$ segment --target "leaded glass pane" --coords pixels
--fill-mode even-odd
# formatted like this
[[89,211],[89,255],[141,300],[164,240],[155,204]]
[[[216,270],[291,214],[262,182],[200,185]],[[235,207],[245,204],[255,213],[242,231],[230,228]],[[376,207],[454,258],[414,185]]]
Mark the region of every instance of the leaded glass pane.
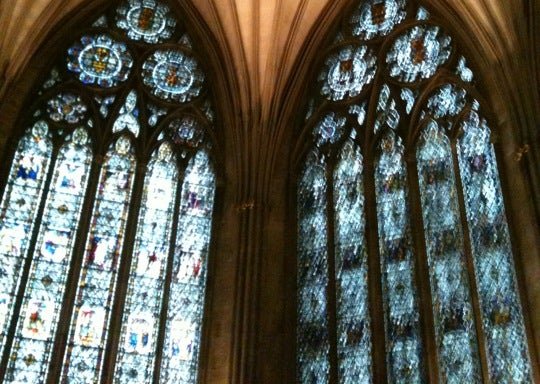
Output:
[[101,173],[85,252],[76,297],[75,306],[72,317],[67,350],[64,359],[63,382],[87,384],[99,381],[113,302],[124,237],[135,170],[135,160],[133,147],[127,137],[120,137],[111,147],[105,159]]
[[2,261],[0,268],[0,357],[4,349],[5,338],[13,313],[13,307],[29,246],[29,242],[36,222],[36,216],[51,158],[52,146],[47,125],[44,121],[38,121],[20,140],[11,167],[7,184],[5,189],[0,208],[0,257]]
[[376,58],[370,49],[365,46],[355,46],[351,45],[343,48],[336,52],[331,54],[326,61],[324,67],[319,76],[319,80],[321,83],[321,94],[328,99],[334,101],[341,100],[359,95],[363,88],[372,81],[375,75],[376,67]]
[[392,132],[387,132],[379,144],[379,154],[375,164],[375,174],[379,239],[379,249],[381,260],[383,295],[385,314],[386,345],[389,382],[398,383],[424,382],[423,353],[419,320],[418,293],[415,278],[415,256],[412,244],[410,225],[407,180],[407,174],[403,157],[404,150],[401,139]]
[[198,364],[201,341],[201,333],[210,240],[215,186],[215,178],[207,152],[201,151],[191,160],[187,169],[182,189],[182,197],[174,259],[173,271],[167,313],[167,321],[164,348],[164,354],[162,360],[160,382],[164,383],[193,384],[197,383]]
[[349,141],[345,145],[340,153],[338,165],[334,173],[335,238],[336,265],[337,327],[339,370],[340,384],[371,383],[371,324],[368,302],[368,280],[367,253],[365,237],[363,170],[363,158],[358,147]]
[[367,40],[377,36],[383,36],[389,34],[394,28],[398,24],[406,17],[405,6],[405,0],[368,0],[360,2],[360,4],[353,13],[349,21],[352,28],[353,35],[361,39]]
[[113,133],[120,132],[126,130],[132,133],[136,137],[139,135],[140,127],[138,119],[139,114],[139,110],[137,106],[137,94],[135,91],[131,91],[126,98],[124,105],[120,108],[120,114],[116,120],[113,126]]
[[56,122],[65,122],[71,124],[79,123],[85,118],[87,109],[80,96],[70,93],[62,93],[50,99],[47,103],[47,111],[51,119]]
[[126,31],[128,37],[134,40],[140,41],[141,40],[147,43],[154,44],[165,40],[171,37],[175,29],[176,21],[170,12],[169,8],[164,4],[156,0],[128,0],[120,5],[117,10],[117,27]]
[[169,144],[165,142],[154,154],[148,166],[133,252],[127,292],[115,371],[115,383],[130,384],[134,382],[145,383],[152,383],[157,338],[168,256],[170,251],[171,225],[173,219],[178,173],[175,157]]
[[530,362],[520,302],[518,295],[510,239],[496,160],[493,146],[490,141],[490,130],[485,121],[472,111],[462,125],[462,135],[458,142],[458,154],[470,235],[483,323],[487,346],[490,381],[500,383],[532,383]]
[[188,102],[200,95],[205,77],[201,70],[198,62],[192,54],[179,50],[158,50],[149,56],[142,65],[142,78],[143,82],[150,90],[154,95],[161,99],[168,101],[184,103]]
[[125,44],[115,40],[110,36],[105,34],[84,36],[68,50],[67,59],[67,68],[78,75],[79,80],[83,83],[89,85],[96,85],[100,87],[107,88],[114,87],[126,81],[131,71],[133,64],[133,59]]
[[452,51],[451,38],[440,30],[439,26],[429,26],[419,25],[411,28],[405,33],[397,38],[387,55],[386,60],[389,66],[391,76],[403,82],[413,82],[433,76],[440,66],[444,64],[448,59]]
[[328,274],[328,247],[327,200],[326,159],[315,152],[311,152],[305,164],[298,187],[298,304],[297,327],[297,382],[308,384],[323,384],[328,382],[330,365],[329,358],[329,340],[327,298]]
[[417,152],[418,171],[430,278],[437,345],[439,353],[440,376],[443,382],[452,383],[477,382],[481,381],[480,366],[478,354],[477,337],[474,324],[472,302],[467,273],[463,242],[463,233],[461,225],[453,167],[453,159],[449,140],[437,123],[430,121],[422,132]]
[[5,378],[5,383],[44,383],[46,377],[64,295],[81,208],[85,193],[88,174],[92,158],[91,150],[89,149],[87,133],[80,127],[71,136],[60,150],[57,161],[34,253],[29,277],[27,282],[7,372]]

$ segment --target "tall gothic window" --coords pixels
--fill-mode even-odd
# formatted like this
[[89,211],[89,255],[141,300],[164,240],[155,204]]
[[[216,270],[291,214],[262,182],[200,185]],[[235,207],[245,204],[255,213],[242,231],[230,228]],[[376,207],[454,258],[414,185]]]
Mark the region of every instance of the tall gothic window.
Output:
[[184,27],[168,4],[159,0],[125,0],[116,2],[88,28],[70,40],[21,119],[22,129],[3,185],[0,214],[0,381],[7,383],[94,383],[106,378],[117,383],[196,383],[197,378],[216,177],[213,166],[213,113],[201,62]]
[[474,76],[457,44],[434,17],[412,0],[358,0],[346,14],[330,47],[325,52],[315,78],[302,135],[306,136],[297,184],[297,381],[301,383],[375,383],[374,370],[382,371],[389,383],[424,383],[431,377],[443,383],[531,383],[533,379],[524,321],[518,291],[511,244],[491,130],[474,84]]

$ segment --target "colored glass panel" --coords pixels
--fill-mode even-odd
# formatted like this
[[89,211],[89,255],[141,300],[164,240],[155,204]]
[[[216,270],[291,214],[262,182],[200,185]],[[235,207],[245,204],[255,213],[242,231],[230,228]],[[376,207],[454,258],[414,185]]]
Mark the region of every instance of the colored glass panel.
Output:
[[141,41],[152,44],[161,42],[171,37],[175,30],[176,22],[169,9],[166,5],[159,1],[153,0],[130,0],[120,5],[117,9],[117,26],[127,32],[127,36],[132,40]]
[[329,338],[327,300],[328,272],[328,244],[326,160],[313,151],[309,156],[302,173],[298,187],[298,304],[297,327],[297,379],[299,383],[311,384],[328,383],[330,366],[329,357]]
[[178,50],[158,50],[148,57],[143,64],[142,69],[142,76],[143,82],[155,96],[167,101],[184,103],[190,101],[201,93],[205,77],[201,70],[197,61],[194,56],[186,52]]
[[215,179],[208,154],[201,150],[190,162],[186,171],[182,189],[181,205],[174,258],[173,271],[168,304],[166,330],[163,355],[161,365],[160,382],[164,383],[193,384],[197,383],[198,364],[201,341],[201,337],[209,248],[212,225],[212,217],[215,187]]
[[152,383],[159,321],[161,312],[167,262],[169,252],[178,174],[175,157],[169,144],[165,143],[153,154],[147,170],[132,259],[128,287],[122,320],[122,326],[114,377],[115,383]]
[[129,211],[131,193],[136,165],[133,148],[128,138],[120,137],[111,147],[105,159],[101,173],[88,237],[72,317],[67,350],[64,359],[63,375],[62,382],[83,384],[99,382],[110,319],[124,239],[126,223]]
[[113,126],[113,133],[118,132],[125,130],[129,131],[136,137],[139,135],[140,127],[138,119],[139,114],[139,110],[137,106],[137,94],[135,91],[131,91],[126,98],[125,104],[121,107],[119,116],[116,120]]
[[406,17],[405,6],[405,0],[368,0],[360,3],[353,12],[352,16],[348,22],[352,30],[353,35],[364,40],[368,40],[378,36],[383,36],[388,34]]
[[321,83],[321,94],[328,99],[333,101],[342,100],[359,95],[363,88],[373,80],[376,70],[376,58],[368,47],[364,46],[355,46],[351,45],[340,49],[340,50],[329,55],[319,76],[319,81]]
[[381,89],[377,106],[377,115],[374,124],[374,132],[377,133],[384,127],[388,127],[395,130],[397,128],[400,121],[400,116],[396,108],[396,101],[392,97],[390,93],[390,88],[388,85],[384,84]]
[[36,217],[52,153],[52,145],[46,122],[38,121],[20,140],[11,167],[8,180],[0,207],[0,257],[2,261],[0,268],[0,357],[4,349],[6,335],[13,313],[13,307],[30,244],[30,240],[36,221]]
[[379,145],[380,153],[376,159],[375,172],[379,237],[379,249],[381,260],[383,299],[385,314],[386,345],[389,382],[396,383],[424,382],[424,361],[419,320],[418,292],[415,280],[415,257],[411,239],[410,216],[408,199],[407,176],[403,155],[404,149],[400,138],[390,131],[383,136]]
[[448,60],[452,51],[451,38],[442,32],[439,27],[419,25],[411,28],[408,31],[397,38],[387,55],[386,60],[389,66],[391,76],[403,82],[414,82],[418,80],[429,78],[434,75],[438,68]]
[[511,245],[497,165],[493,146],[490,141],[490,130],[485,121],[476,112],[472,112],[462,125],[462,135],[457,144],[461,175],[474,262],[484,330],[486,341],[490,381],[500,383],[532,383],[530,362],[520,302],[518,295]]
[[86,188],[87,178],[92,158],[87,135],[83,128],[78,128],[61,148],[58,157],[51,186],[47,197],[45,209],[34,253],[29,277],[27,282],[9,363],[5,378],[5,383],[44,383],[46,378],[61,308],[81,210]]
[[168,135],[171,141],[177,144],[195,148],[199,147],[202,143],[205,137],[204,130],[199,122],[193,116],[183,116],[182,118],[176,119],[169,124]]
[[47,102],[47,111],[51,119],[56,122],[66,122],[72,124],[81,122],[85,117],[87,109],[86,105],[82,101],[81,97],[70,93],[61,93]]
[[435,122],[430,122],[422,132],[417,152],[418,172],[431,287],[436,336],[439,354],[440,377],[443,382],[453,383],[476,382],[481,381],[476,331],[473,316],[472,302],[467,273],[463,242],[463,233],[461,225],[453,167],[453,162],[450,143],[444,132]]
[[334,174],[335,239],[337,299],[337,317],[338,359],[340,384],[371,383],[371,369],[372,361],[370,320],[368,300],[368,279],[367,256],[365,233],[363,173],[363,159],[358,147],[349,140],[344,146],[340,154],[338,164]]
[[125,44],[115,41],[111,36],[104,34],[91,36],[84,36],[68,50],[67,59],[67,68],[78,75],[79,80],[83,83],[89,85],[96,85],[100,87],[107,88],[114,87],[127,80],[133,65],[133,59]]
[[466,102],[467,92],[463,89],[452,84],[445,84],[436,90],[433,95],[429,99],[427,105],[428,110],[434,118],[438,118],[457,115],[464,109]]
[[313,133],[316,139],[316,143],[318,146],[329,143],[334,143],[338,141],[343,135],[345,130],[346,118],[340,115],[333,112],[331,112],[323,117],[314,128]]

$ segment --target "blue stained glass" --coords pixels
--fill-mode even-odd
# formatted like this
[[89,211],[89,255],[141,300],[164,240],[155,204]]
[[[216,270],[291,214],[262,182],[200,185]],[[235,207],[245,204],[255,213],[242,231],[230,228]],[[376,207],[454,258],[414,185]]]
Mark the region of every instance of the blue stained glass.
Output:
[[439,27],[419,25],[411,28],[406,32],[397,38],[387,55],[386,60],[390,69],[390,76],[404,82],[414,82],[418,80],[429,78],[434,75],[438,68],[446,62],[450,56],[452,49],[450,37],[442,32]]
[[125,82],[130,74],[133,63],[132,57],[125,44],[115,41],[111,36],[104,34],[91,36],[84,36],[68,50],[67,61],[67,68],[71,71],[78,74],[79,80],[85,84],[92,85],[96,85],[105,88],[115,87],[120,83]]
[[343,135],[345,130],[346,118],[340,115],[333,112],[330,112],[322,118],[314,128],[313,133],[316,139],[316,144],[319,146],[329,143],[334,143],[338,141]]
[[134,40],[141,40],[147,43],[153,44],[161,42],[171,37],[175,30],[176,22],[169,9],[166,5],[159,1],[155,0],[129,0],[121,4],[117,9],[117,26],[127,32],[128,37]]
[[8,367],[5,378],[5,383],[45,383],[61,307],[80,214],[86,188],[87,176],[92,158],[87,135],[83,128],[78,128],[60,150],[42,221],[26,287]]
[[87,384],[99,381],[103,362],[103,357],[117,280],[117,275],[123,244],[136,163],[133,148],[128,138],[120,137],[111,147],[105,159],[101,174],[85,253],[77,291],[75,306],[72,317],[67,350],[65,355],[62,382]]
[[326,169],[326,160],[313,151],[307,159],[298,187],[298,305],[297,328],[297,382],[308,384],[322,384],[328,382],[330,365],[329,356],[329,342],[327,301],[328,271],[328,251],[327,247],[328,235],[326,190],[327,192]]
[[5,338],[13,312],[13,307],[28,250],[30,237],[34,228],[38,206],[40,202],[52,152],[52,144],[46,123],[39,120],[20,140],[12,164],[9,176],[0,207],[0,257],[2,261],[0,268],[0,357],[2,354],[5,343]]
[[424,382],[424,360],[419,322],[418,292],[415,280],[415,265],[409,218],[407,179],[404,157],[404,149],[400,138],[389,130],[383,137],[379,145],[381,153],[376,160],[375,174],[379,236],[379,247],[383,280],[383,297],[385,312],[386,345],[389,382],[398,383]]
[[457,143],[460,168],[464,191],[466,211],[469,228],[484,330],[486,341],[490,381],[497,383],[532,383],[531,366],[517,286],[510,240],[495,155],[493,146],[490,141],[490,130],[485,121],[475,112],[471,112],[462,125],[462,135]]
[[330,100],[335,101],[353,97],[359,95],[363,88],[373,80],[376,70],[376,58],[371,50],[365,46],[355,46],[351,45],[343,48],[339,51],[330,55],[325,62],[325,65],[319,76],[319,82],[322,82],[321,89],[321,94]]
[[158,50],[148,57],[143,64],[142,69],[142,75],[143,83],[148,87],[155,96],[167,101],[185,103],[190,101],[201,93],[205,77],[201,70],[197,61],[194,56],[186,52],[179,50]]
[[186,116],[174,120],[169,124],[168,135],[171,140],[176,144],[188,146],[194,148],[199,147],[203,142],[205,136],[203,128],[197,120],[191,116]]
[[376,133],[384,127],[388,127],[395,130],[398,126],[400,121],[400,116],[396,108],[396,101],[392,97],[390,93],[390,88],[388,85],[384,84],[381,89],[377,106],[377,116],[374,123],[374,132]]
[[160,316],[161,312],[167,262],[169,252],[178,174],[175,157],[169,144],[164,142],[153,155],[148,167],[139,216],[137,232],[132,257],[130,274],[124,310],[114,378],[115,383],[130,384],[134,382],[145,383],[152,382]]
[[365,234],[363,172],[363,159],[358,147],[349,140],[342,149],[334,176],[335,236],[337,299],[338,362],[340,383],[348,384],[359,383],[370,383],[372,379],[371,369],[372,361],[370,319],[368,301],[368,279],[367,256]]
[[466,103],[467,92],[463,89],[452,84],[445,84],[436,90],[433,95],[429,99],[427,105],[428,110],[432,115],[436,119],[447,116],[456,116],[462,111]]
[[473,316],[472,302],[466,267],[463,239],[453,167],[453,161],[450,143],[444,132],[435,122],[431,121],[422,132],[417,153],[418,170],[430,277],[436,336],[439,353],[439,361],[441,381],[451,383],[477,382],[481,381],[476,331]]
[[210,242],[215,185],[215,177],[211,167],[209,156],[206,152],[200,151],[190,162],[187,169],[182,189],[181,207],[174,258],[173,273],[170,289],[163,359],[162,357],[160,382],[164,383],[193,384],[197,383],[198,364],[201,340],[201,332],[205,293],[208,254]]
[[137,94],[135,91],[131,91],[126,98],[124,105],[120,108],[120,114],[116,120],[113,126],[113,133],[120,132],[124,129],[131,132],[135,137],[138,137],[140,129],[140,125],[138,120],[139,110],[137,106]]
[[378,36],[383,36],[389,34],[406,16],[405,8],[406,0],[368,0],[360,2],[360,4],[353,13],[349,21],[352,28],[353,35],[361,39],[368,40]]
[[80,96],[69,93],[61,93],[47,102],[47,111],[51,119],[56,122],[66,122],[72,124],[81,122],[85,117],[87,109]]

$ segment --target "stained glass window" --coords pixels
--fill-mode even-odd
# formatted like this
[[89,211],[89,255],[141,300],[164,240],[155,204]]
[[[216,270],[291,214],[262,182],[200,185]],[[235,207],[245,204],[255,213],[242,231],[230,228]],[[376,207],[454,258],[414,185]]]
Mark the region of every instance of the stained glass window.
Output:
[[375,166],[375,185],[377,196],[377,213],[379,233],[379,248],[382,272],[383,298],[385,313],[386,346],[389,382],[421,382],[423,378],[423,354],[419,322],[420,322],[417,285],[415,281],[415,256],[412,244],[407,182],[408,178],[404,160],[404,148],[400,139],[392,132],[386,132],[379,143],[380,147]]
[[117,275],[125,232],[136,163],[132,144],[128,137],[120,137],[109,149],[101,172],[93,215],[85,252],[72,320],[63,373],[66,381],[75,382],[82,379],[89,382],[97,381],[103,361],[104,348],[117,279]]
[[214,114],[199,56],[181,20],[166,0],[124,0],[113,4],[64,47],[59,47],[59,58],[47,72],[28,118],[30,122],[21,133],[9,167],[0,205],[0,326],[0,383],[95,383],[111,379],[118,382],[198,383],[203,319],[217,181],[213,153],[218,144],[213,141]]
[[298,235],[301,240],[298,244],[298,272],[299,290],[298,317],[297,321],[298,333],[297,339],[299,364],[297,378],[299,382],[314,383],[328,383],[329,371],[329,340],[327,300],[326,293],[328,286],[328,250],[327,246],[328,226],[326,215],[327,182],[326,177],[326,161],[319,153],[313,152],[306,163],[305,169],[299,184],[298,217]]
[[59,320],[59,314],[65,289],[79,219],[86,190],[87,176],[92,158],[86,131],[82,128],[77,128],[60,150],[53,175],[37,240],[35,244],[33,258],[15,334],[15,339],[6,376],[7,382],[25,382],[42,383],[47,374],[48,365],[55,333]]
[[371,338],[368,293],[368,280],[367,253],[365,237],[363,170],[363,159],[359,147],[349,140],[344,146],[339,156],[339,162],[334,174],[335,236],[336,272],[338,347],[339,369],[341,382],[346,383],[368,382],[371,377]]
[[1,353],[5,345],[5,339],[13,312],[13,308],[25,261],[30,244],[27,233],[33,233],[39,204],[52,155],[52,141],[47,124],[43,121],[38,121],[25,135],[20,141],[12,163],[7,186],[3,197],[0,214],[0,250],[3,260],[0,277],[2,290],[0,299]]
[[450,141],[437,123],[431,121],[422,132],[417,151],[418,170],[422,202],[427,254],[430,273],[436,334],[441,368],[441,376],[451,382],[476,381],[480,380],[479,364],[476,341],[477,337],[473,321],[471,297],[467,273],[463,242],[463,232],[461,228]]
[[488,123],[482,116],[482,106],[474,97],[475,78],[466,58],[459,54],[460,46],[443,27],[437,25],[430,13],[415,0],[364,0],[352,5],[339,23],[339,29],[321,58],[309,93],[300,149],[292,164],[299,164],[297,191],[297,381],[303,383],[370,383],[385,377],[390,383],[425,383],[432,380],[448,383],[481,382],[532,382],[532,371],[500,181]]
[[508,227],[503,204],[501,188],[493,146],[490,141],[490,130],[485,120],[479,116],[477,112],[473,111],[462,122],[462,134],[458,143],[459,162],[464,189],[465,201],[474,261],[487,349],[490,379],[494,382],[531,382],[531,372],[520,302],[518,295]]

